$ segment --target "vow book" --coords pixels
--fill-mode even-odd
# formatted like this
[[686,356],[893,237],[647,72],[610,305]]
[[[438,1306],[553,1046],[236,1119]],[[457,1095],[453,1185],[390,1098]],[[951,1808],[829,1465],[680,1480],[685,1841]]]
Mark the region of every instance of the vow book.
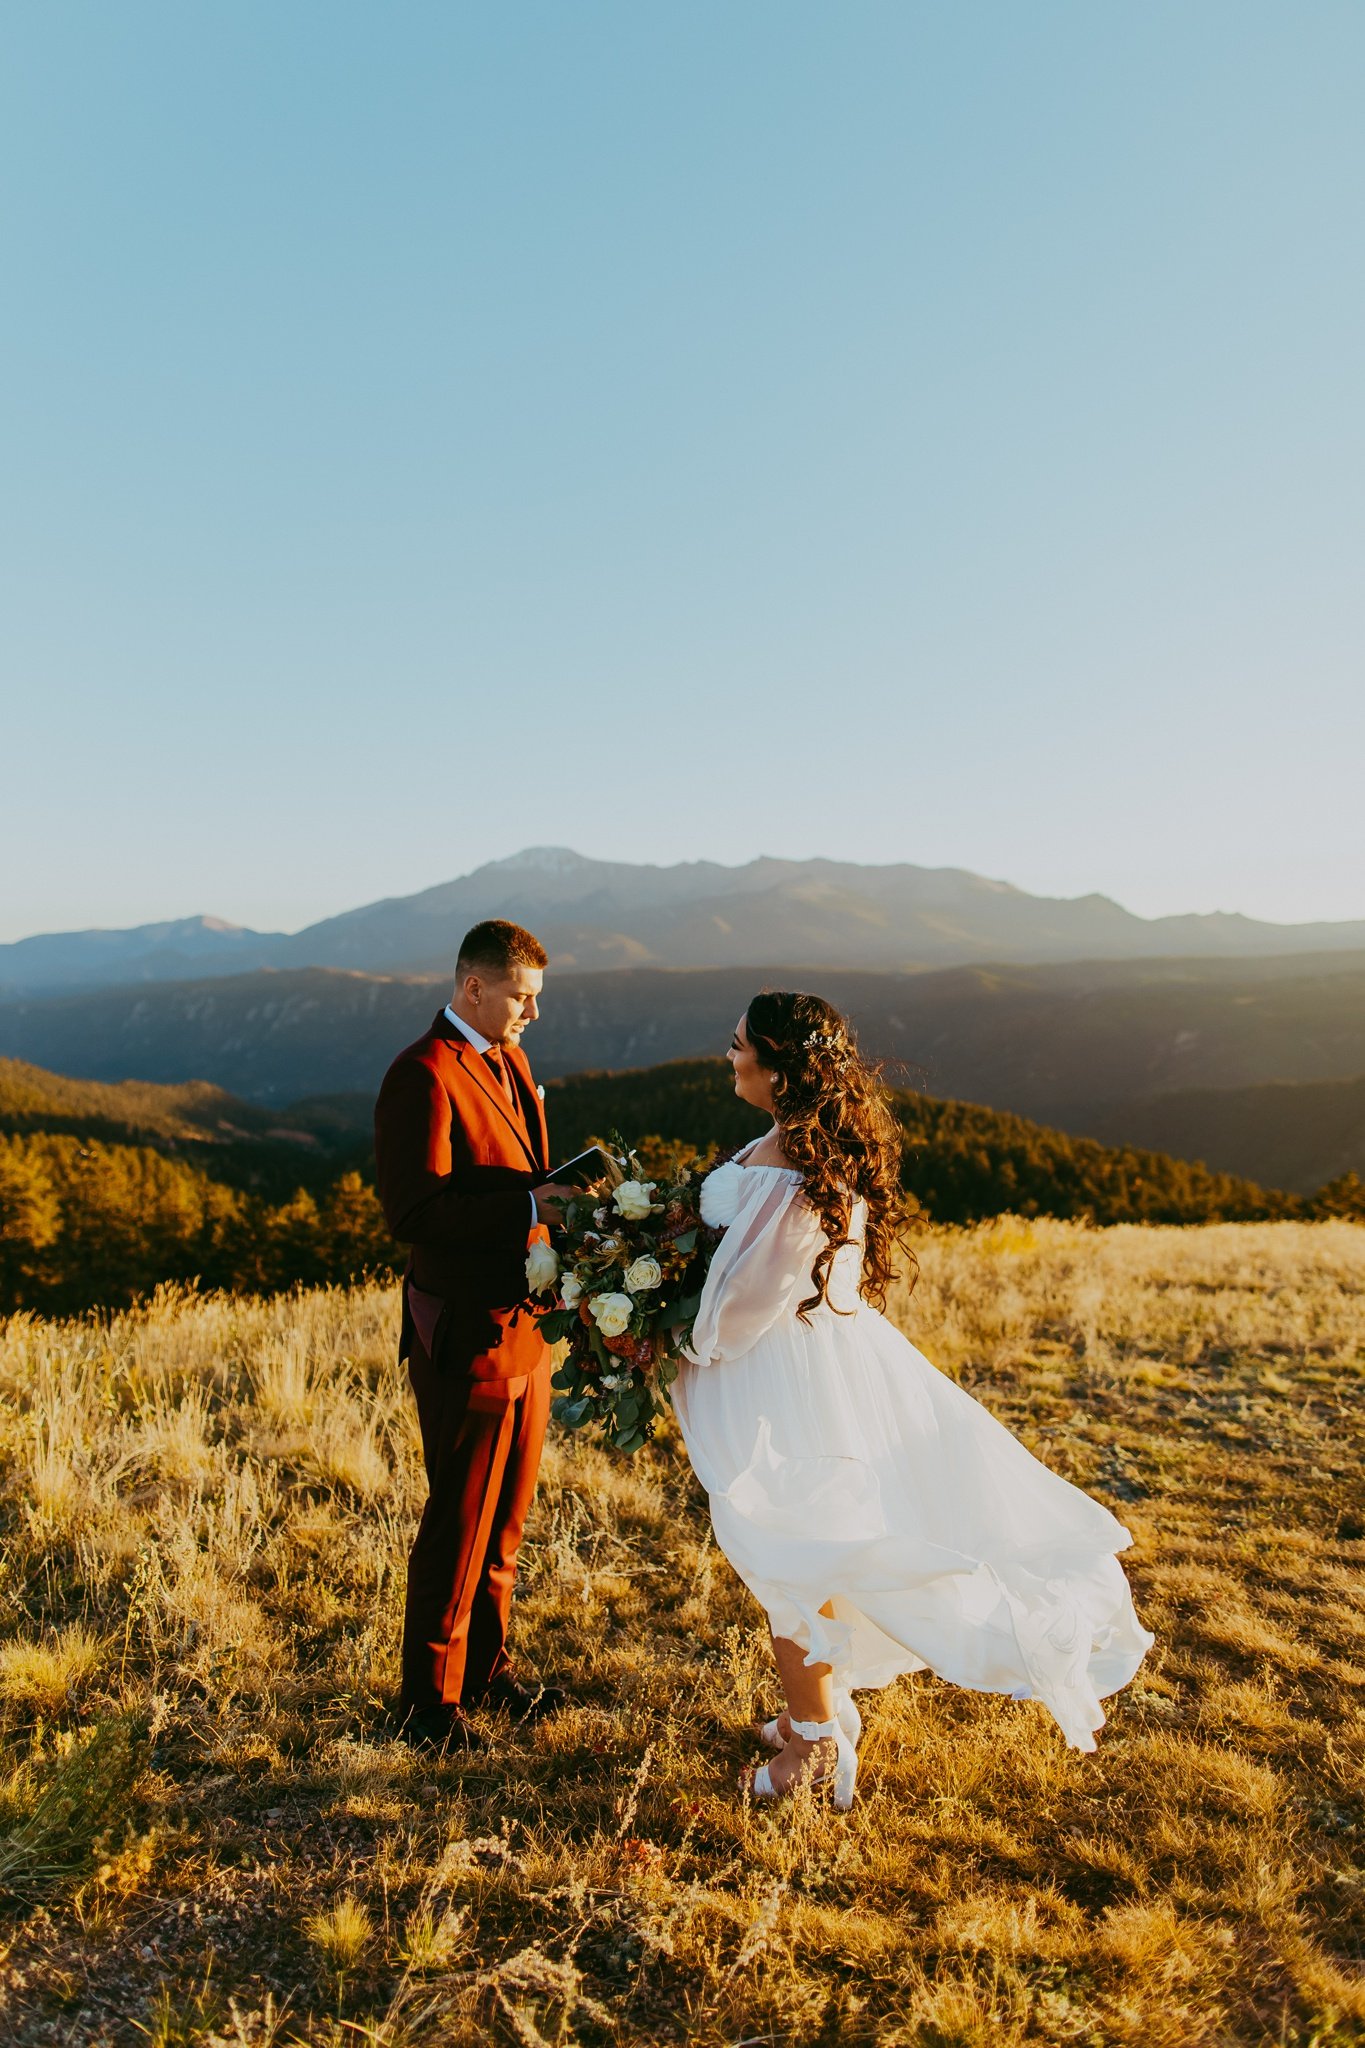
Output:
[[547,1182],[578,1187],[585,1187],[606,1174],[610,1166],[623,1167],[623,1162],[615,1159],[601,1147],[594,1145],[552,1170],[546,1177]]

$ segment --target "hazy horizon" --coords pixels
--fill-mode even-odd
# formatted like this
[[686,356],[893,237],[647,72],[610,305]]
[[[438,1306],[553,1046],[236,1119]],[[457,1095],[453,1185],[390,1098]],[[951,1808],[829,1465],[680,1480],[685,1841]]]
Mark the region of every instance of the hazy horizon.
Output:
[[0,342],[0,668],[8,776],[0,819],[0,939],[202,915],[287,932],[541,842],[579,838],[603,858],[744,862],[775,846],[864,863],[962,867],[1049,897],[1102,893],[1142,916],[1228,910],[1284,924],[1365,917],[1365,387],[1365,271],[1347,258],[1365,209],[1365,9],[1232,0],[1116,11],[1086,3],[780,0],[643,9],[615,0],[530,12],[417,0],[400,10],[51,4],[8,20],[0,82],[0,241],[10,310]]

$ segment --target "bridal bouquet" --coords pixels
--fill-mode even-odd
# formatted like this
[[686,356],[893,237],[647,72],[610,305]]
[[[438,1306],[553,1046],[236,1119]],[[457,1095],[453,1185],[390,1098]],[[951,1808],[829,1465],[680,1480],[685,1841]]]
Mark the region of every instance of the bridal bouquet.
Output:
[[540,1331],[550,1344],[568,1340],[568,1353],[554,1374],[554,1416],[572,1430],[596,1423],[608,1445],[631,1454],[651,1437],[696,1317],[706,1266],[717,1235],[701,1221],[698,1178],[687,1168],[676,1168],[669,1177],[647,1181],[637,1155],[614,1142],[625,1154],[567,1204],[555,1249],[537,1242],[525,1261],[532,1306],[542,1311],[547,1296],[554,1302],[539,1318]]

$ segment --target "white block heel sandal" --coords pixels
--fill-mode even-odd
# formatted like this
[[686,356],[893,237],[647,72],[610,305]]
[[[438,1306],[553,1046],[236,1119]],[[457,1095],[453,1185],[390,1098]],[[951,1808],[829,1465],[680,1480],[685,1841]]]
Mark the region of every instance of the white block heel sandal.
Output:
[[782,1791],[773,1785],[769,1766],[759,1766],[748,1779],[748,1788],[754,1798],[769,1799],[787,1796],[801,1784],[809,1784],[813,1787],[830,1785],[834,1807],[840,1811],[848,1811],[853,1805],[858,1765],[857,1751],[837,1716],[826,1722],[792,1720],[792,1733],[811,1743],[833,1740],[836,1746],[834,1765],[821,1770],[813,1778],[797,1780],[797,1784]]

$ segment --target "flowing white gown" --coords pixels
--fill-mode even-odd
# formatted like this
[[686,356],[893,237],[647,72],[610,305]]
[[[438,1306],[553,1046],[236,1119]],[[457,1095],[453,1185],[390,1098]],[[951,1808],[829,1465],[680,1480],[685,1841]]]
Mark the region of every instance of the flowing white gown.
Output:
[[[798,1320],[823,1232],[793,1169],[744,1165],[743,1154],[709,1174],[700,1195],[705,1219],[725,1231],[708,1274],[691,1345],[672,1392],[691,1463],[708,1494],[716,1543],[768,1613],[771,1629],[832,1666],[836,1688],[879,1687],[923,1667],[960,1686],[1043,1701],[1072,1747],[1091,1751],[1104,1717],[1099,1700],[1129,1683],[1154,1638],[1139,1624],[1117,1554],[1131,1536],[1107,1509],[1039,1463],[988,1411],[946,1377],[860,1295],[861,1249],[856,1242],[835,1254],[827,1302]],[[866,1211],[859,1202],[850,1229],[859,1239]]]

